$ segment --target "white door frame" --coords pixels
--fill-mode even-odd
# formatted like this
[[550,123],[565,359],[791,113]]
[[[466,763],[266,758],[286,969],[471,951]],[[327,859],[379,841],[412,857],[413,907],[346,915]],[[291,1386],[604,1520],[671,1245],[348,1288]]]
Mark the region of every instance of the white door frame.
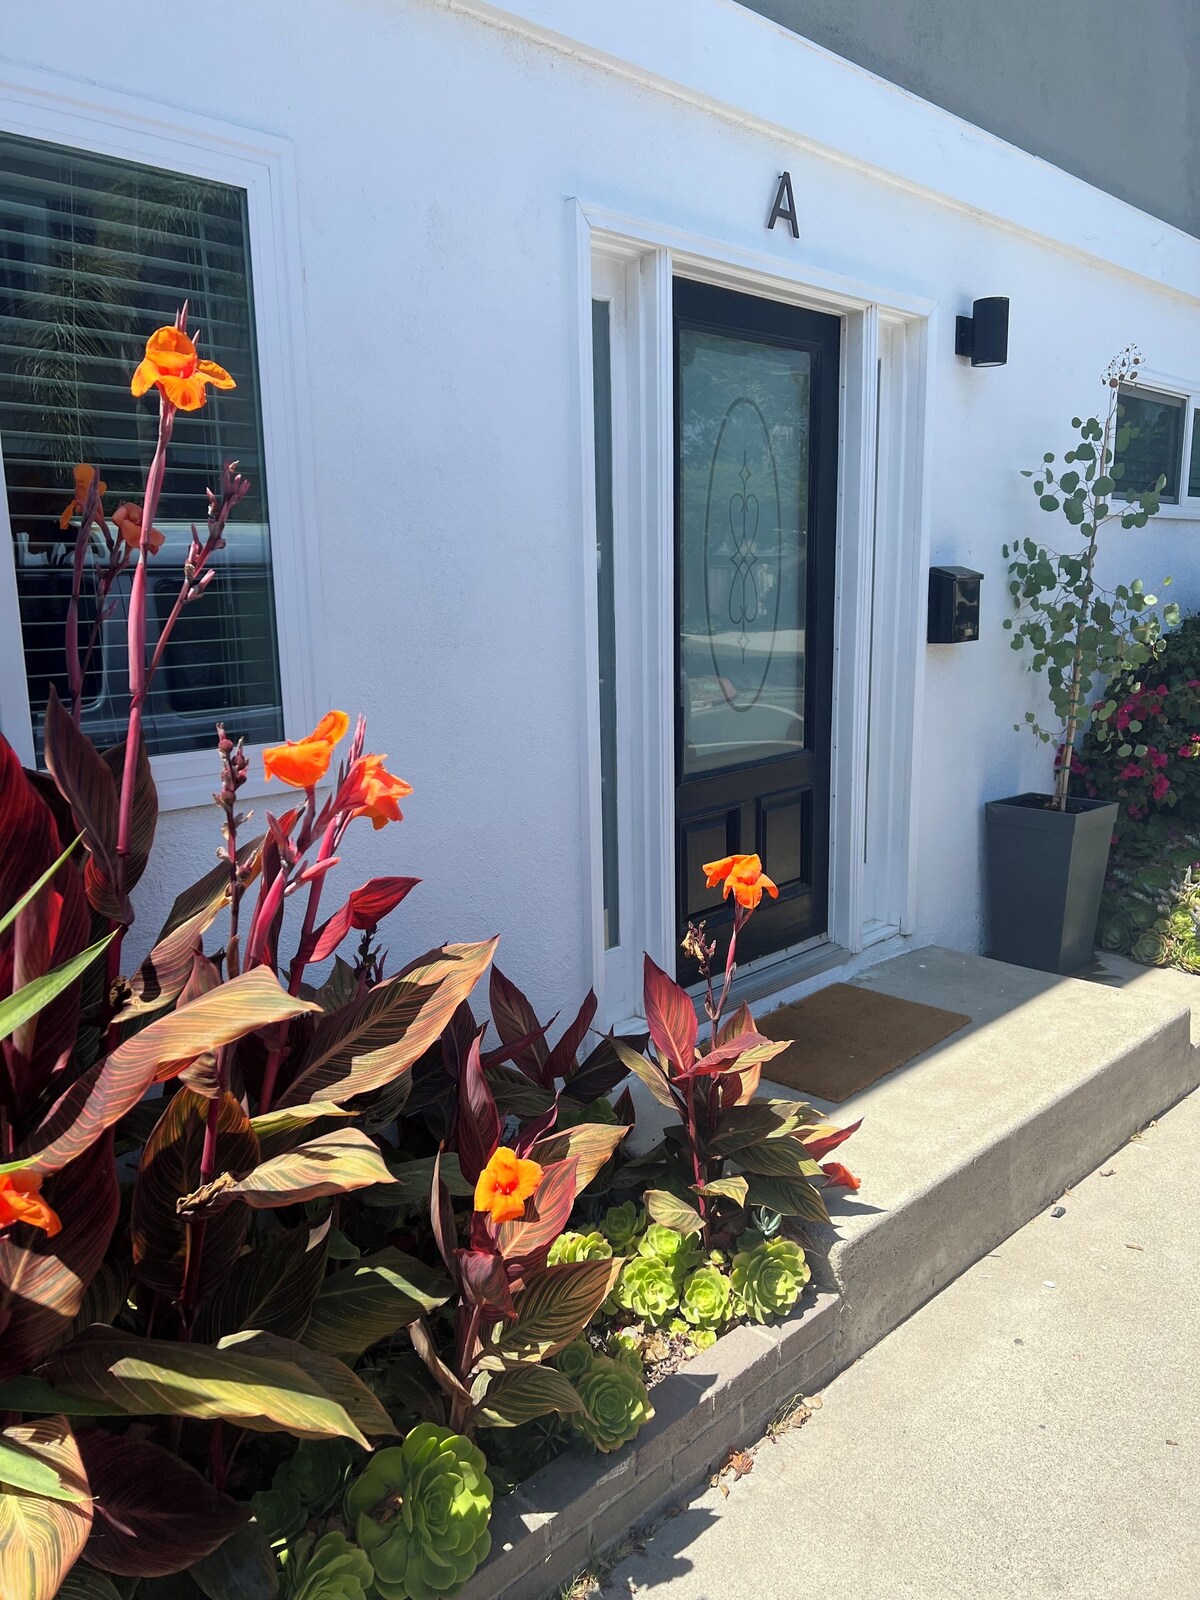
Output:
[[[936,304],[892,288],[858,282],[806,264],[799,249],[794,263],[575,200],[582,478],[584,639],[587,655],[581,785],[593,980],[604,1022],[619,1023],[639,1015],[642,949],[671,971],[675,938],[674,601],[672,277],[680,275],[838,315],[843,325],[840,416],[830,866],[829,943],[851,953],[914,926],[914,844],[928,553],[929,352],[936,342]],[[614,563],[617,646],[618,837],[621,910],[620,942],[605,950],[604,931],[591,302],[594,295],[612,301],[614,428]],[[797,949],[757,962],[764,985],[782,989],[802,974]]]

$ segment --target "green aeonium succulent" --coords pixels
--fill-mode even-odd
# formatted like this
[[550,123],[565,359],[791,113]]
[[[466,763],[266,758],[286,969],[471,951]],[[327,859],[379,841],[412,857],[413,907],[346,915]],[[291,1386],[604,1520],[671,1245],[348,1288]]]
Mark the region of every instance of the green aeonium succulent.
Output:
[[280,1557],[285,1577],[284,1593],[288,1600],[364,1600],[372,1592],[375,1576],[371,1561],[359,1547],[348,1540],[342,1532],[330,1531],[318,1539],[311,1535],[297,1541],[294,1547]]
[[252,1495],[250,1503],[254,1518],[269,1544],[284,1545],[303,1530],[308,1516],[307,1508],[299,1495],[292,1488],[261,1489]]
[[669,1319],[679,1304],[679,1281],[670,1264],[657,1256],[639,1254],[628,1260],[622,1268],[615,1289],[615,1297],[618,1305],[651,1327],[659,1327]]
[[696,1268],[685,1281],[681,1298],[681,1313],[692,1328],[718,1330],[730,1315],[731,1281],[717,1266],[706,1264]]
[[572,1424],[595,1448],[603,1452],[613,1451],[632,1438],[654,1414],[643,1381],[626,1363],[604,1355],[596,1355],[588,1369],[575,1384],[584,1404],[584,1411],[571,1414]]
[[547,1264],[572,1263],[589,1260],[610,1259],[613,1254],[612,1244],[599,1232],[594,1231],[586,1234],[568,1231],[560,1235],[551,1246],[547,1256]]
[[645,1257],[658,1259],[666,1263],[680,1280],[698,1264],[701,1258],[701,1247],[697,1241],[661,1224],[652,1223],[638,1243],[638,1253]]
[[794,1305],[810,1276],[810,1271],[800,1246],[787,1239],[773,1237],[735,1254],[732,1266],[732,1288],[747,1316],[760,1323],[786,1314]]
[[585,1338],[577,1338],[561,1350],[554,1358],[554,1363],[572,1384],[577,1384],[578,1380],[589,1367],[596,1353]]
[[607,1339],[607,1352],[613,1358],[629,1366],[637,1375],[642,1376],[644,1367],[641,1342],[635,1334],[626,1330],[615,1330]]
[[615,1250],[625,1254],[632,1249],[646,1222],[646,1214],[644,1209],[631,1200],[609,1208],[600,1222],[600,1228]]
[[376,1591],[382,1600],[442,1600],[465,1582],[490,1550],[489,1522],[493,1490],[482,1453],[467,1439],[435,1424],[422,1423],[410,1430],[402,1445],[379,1450],[349,1489],[345,1501],[346,1516],[374,1569]]
[[318,1514],[325,1512],[342,1491],[351,1464],[357,1452],[352,1442],[341,1439],[303,1441],[293,1455],[280,1464],[273,1477],[273,1489],[295,1493],[307,1509]]
[[697,1328],[693,1330],[690,1336],[695,1349],[699,1352],[703,1352],[711,1348],[717,1340],[717,1332],[712,1329]]

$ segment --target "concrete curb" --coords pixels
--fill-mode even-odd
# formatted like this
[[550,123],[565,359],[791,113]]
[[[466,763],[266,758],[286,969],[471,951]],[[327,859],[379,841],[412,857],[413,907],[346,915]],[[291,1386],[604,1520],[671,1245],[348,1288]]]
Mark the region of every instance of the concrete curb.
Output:
[[596,1554],[640,1524],[687,1497],[733,1449],[759,1437],[782,1406],[796,1395],[820,1388],[835,1375],[839,1300],[831,1293],[818,1293],[777,1327],[738,1326],[651,1391],[656,1414],[630,1446],[611,1457],[566,1455],[548,1464],[497,1505],[492,1522],[492,1555],[459,1593],[459,1600],[536,1600],[574,1576]]
[[875,1142],[862,1138],[864,1170],[883,1209],[840,1200],[828,1259],[811,1256],[818,1292],[777,1328],[737,1327],[653,1390],[656,1417],[614,1458],[567,1455],[543,1468],[495,1508],[492,1555],[460,1593],[460,1600],[542,1600],[624,1535],[687,1498],[729,1452],[757,1440],[783,1403],[819,1389],[1127,1141],[1132,1134],[1200,1085],[1200,1050],[1192,1048],[1189,1007],[1175,993],[1124,995],[1074,980],[1057,980],[973,957],[929,950],[887,964],[860,980],[942,1006],[977,985],[976,1028],[836,1110],[845,1123],[869,1109]]

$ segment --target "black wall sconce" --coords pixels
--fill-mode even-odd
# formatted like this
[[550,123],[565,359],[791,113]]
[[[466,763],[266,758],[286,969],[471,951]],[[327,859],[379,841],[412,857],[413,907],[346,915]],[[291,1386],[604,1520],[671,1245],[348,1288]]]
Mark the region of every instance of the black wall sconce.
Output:
[[955,350],[956,355],[970,358],[973,367],[992,367],[1006,364],[1008,354],[1009,298],[999,296],[974,300],[972,317],[961,316],[956,317]]
[[981,573],[958,566],[934,566],[929,570],[929,597],[927,631],[927,643],[946,644],[972,641],[979,639]]

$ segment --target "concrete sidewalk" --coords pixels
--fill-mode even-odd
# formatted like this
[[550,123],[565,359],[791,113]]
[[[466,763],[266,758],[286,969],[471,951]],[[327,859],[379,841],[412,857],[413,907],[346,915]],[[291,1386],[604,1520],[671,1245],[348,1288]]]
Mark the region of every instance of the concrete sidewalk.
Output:
[[1043,1213],[951,1285],[835,1381],[803,1427],[757,1449],[753,1470],[725,1495],[711,1488],[657,1529],[640,1552],[622,1561],[604,1581],[605,1600],[646,1595],[658,1600],[789,1600],[802,1591],[867,1600],[1200,1600],[1200,1090],[1074,1188],[1059,1219]]

